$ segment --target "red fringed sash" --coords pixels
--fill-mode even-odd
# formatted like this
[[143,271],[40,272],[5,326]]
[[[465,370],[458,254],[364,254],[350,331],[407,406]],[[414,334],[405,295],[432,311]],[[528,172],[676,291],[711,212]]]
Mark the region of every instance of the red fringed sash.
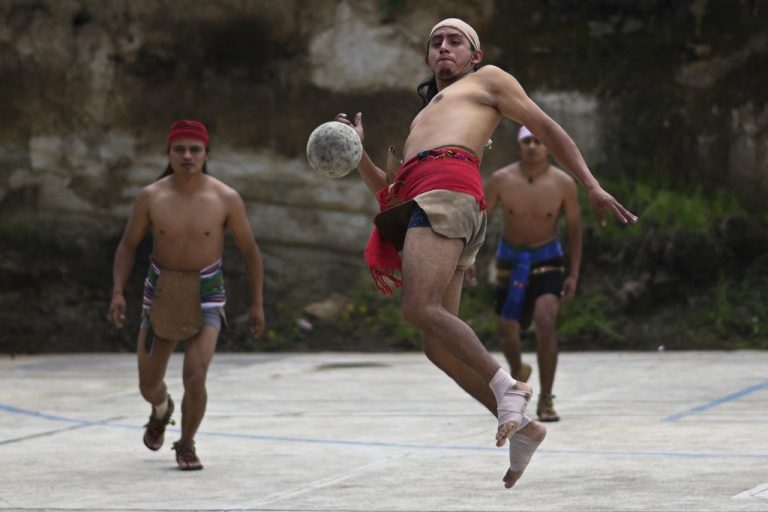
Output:
[[[402,165],[391,186],[380,189],[376,195],[382,213],[389,209],[422,193],[434,190],[446,190],[465,193],[473,196],[480,203],[481,209],[485,209],[481,176],[479,170],[477,157],[466,151],[454,148],[444,148],[420,153]],[[396,276],[401,268],[401,260],[397,249],[393,243],[382,235],[375,224],[365,249],[365,258],[376,286],[383,294],[392,295],[392,289],[387,280],[397,287],[401,287],[401,280]]]

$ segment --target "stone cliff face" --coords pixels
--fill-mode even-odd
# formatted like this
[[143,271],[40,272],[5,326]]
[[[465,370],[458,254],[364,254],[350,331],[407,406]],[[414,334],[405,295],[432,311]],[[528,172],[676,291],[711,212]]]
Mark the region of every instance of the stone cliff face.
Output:
[[[218,1],[84,0],[8,0],[0,3],[0,208],[2,304],[45,302],[71,284],[76,290],[65,303],[91,300],[88,307],[98,311],[89,325],[104,332],[102,315],[111,282],[109,259],[139,188],[155,179],[165,166],[164,143],[167,127],[175,118],[201,118],[212,132],[211,173],[233,186],[244,196],[256,236],[264,252],[273,293],[298,304],[328,293],[333,284],[344,286],[358,271],[375,203],[356,176],[329,182],[310,172],[303,152],[310,130],[340,112],[364,111],[367,149],[380,162],[389,143],[401,146],[418,103],[413,88],[429,73],[423,63],[425,37],[435,21],[447,16],[461,16],[477,26],[489,62],[502,66],[518,77],[534,99],[570,132],[600,176],[640,176],[652,169],[669,174],[666,180],[684,187],[688,182],[733,190],[752,211],[764,211],[768,180],[768,113],[765,88],[768,51],[760,2],[740,2],[721,23],[723,6],[701,0],[676,3],[675,7],[643,1],[623,3],[598,2],[537,4],[485,0],[420,2],[414,0]],[[484,157],[484,174],[514,159],[514,123],[503,122],[494,136],[495,148]],[[17,337],[37,329],[39,346],[57,343],[78,331],[73,318],[72,331],[15,326]],[[3,328],[19,320],[14,312],[2,318]],[[42,258],[41,249],[60,255]],[[51,314],[57,305],[40,306]],[[82,274],[99,274],[82,282]]]

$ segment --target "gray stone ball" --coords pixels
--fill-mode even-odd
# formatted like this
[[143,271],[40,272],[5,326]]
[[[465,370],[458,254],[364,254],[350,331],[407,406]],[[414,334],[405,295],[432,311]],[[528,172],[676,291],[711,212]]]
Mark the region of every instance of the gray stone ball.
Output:
[[362,143],[357,133],[353,128],[338,121],[331,121],[320,125],[310,135],[307,145],[307,157],[310,167],[321,176],[329,178],[339,178],[348,174],[357,167],[362,157],[363,151]]

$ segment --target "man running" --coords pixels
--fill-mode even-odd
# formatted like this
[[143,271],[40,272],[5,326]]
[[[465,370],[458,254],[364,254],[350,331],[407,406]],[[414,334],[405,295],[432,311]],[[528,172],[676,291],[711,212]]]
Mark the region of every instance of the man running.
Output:
[[173,444],[179,470],[200,470],[203,466],[196,454],[194,438],[204,415],[207,402],[206,377],[215,349],[224,314],[225,294],[221,260],[226,230],[231,233],[242,254],[252,296],[252,304],[248,312],[253,337],[260,336],[264,328],[262,289],[263,285],[263,265],[259,248],[255,242],[242,199],[236,191],[206,172],[209,136],[206,127],[197,120],[181,120],[172,124],[167,139],[168,166],[161,178],[141,190],[135,202],[114,258],[112,298],[108,317],[117,328],[124,328],[126,305],[123,290],[134,263],[137,246],[151,229],[153,244],[148,276],[145,281],[142,318],[137,345],[140,393],[153,406],[143,440],[148,449],[156,451],[163,445],[166,426],[173,421],[174,403],[168,392],[164,379],[170,357],[179,341],[184,341],[182,418],[180,439]]

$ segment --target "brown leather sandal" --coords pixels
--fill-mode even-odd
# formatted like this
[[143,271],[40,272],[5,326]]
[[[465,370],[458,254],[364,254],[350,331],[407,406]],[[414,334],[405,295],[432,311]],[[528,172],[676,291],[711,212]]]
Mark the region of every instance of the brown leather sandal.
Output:
[[560,420],[559,416],[556,412],[553,405],[553,400],[556,396],[549,394],[540,394],[539,396],[537,408],[537,414],[539,421],[546,422],[556,422]]
[[175,422],[171,418],[174,408],[174,402],[168,394],[168,408],[165,415],[161,418],[156,418],[154,406],[148,422],[145,426],[146,430],[143,439],[145,446],[151,450],[156,451],[160,449],[164,442],[164,435],[167,424],[175,425]]
[[177,441],[173,445],[172,449],[176,451],[176,458],[177,464],[180,470],[188,471],[193,470],[199,470],[203,469],[203,465],[197,456],[195,450],[195,446],[194,442],[185,443],[181,441]]

